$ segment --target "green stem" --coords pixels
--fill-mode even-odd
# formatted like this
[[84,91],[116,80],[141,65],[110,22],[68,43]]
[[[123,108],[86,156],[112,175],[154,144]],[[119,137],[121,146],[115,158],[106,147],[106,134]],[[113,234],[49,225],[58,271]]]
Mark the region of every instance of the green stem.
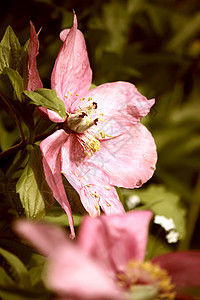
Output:
[[[16,145],[0,153],[0,160],[4,159],[4,158],[17,152],[17,151],[23,149],[27,144],[27,142],[28,141],[24,140],[23,141]],[[34,143],[44,139],[54,132],[56,130],[51,130],[50,132],[35,136],[34,133],[30,133],[29,140],[31,143],[31,145],[34,141]]]
[[17,117],[16,118],[16,123],[18,127],[22,140],[23,143],[27,142],[26,141],[23,130],[22,128],[20,119]]
[[193,195],[189,211],[188,215],[187,224],[187,230],[186,235],[184,239],[180,244],[179,246],[179,250],[186,250],[190,248],[190,245],[191,241],[195,228],[197,220],[199,215],[200,209],[200,174],[199,174],[196,185]]
[[19,150],[23,148],[26,144],[26,141],[23,141],[18,144],[14,146],[13,146],[10,148],[0,153],[0,160],[5,158],[7,156],[11,155],[15,153]]
[[3,103],[6,108],[7,113],[10,114],[15,121],[19,130],[20,134],[22,138],[22,141],[25,142],[25,138],[23,130],[21,124],[20,118],[16,113],[16,111],[12,104],[10,103],[9,102],[1,93],[0,96],[1,100],[2,98]]

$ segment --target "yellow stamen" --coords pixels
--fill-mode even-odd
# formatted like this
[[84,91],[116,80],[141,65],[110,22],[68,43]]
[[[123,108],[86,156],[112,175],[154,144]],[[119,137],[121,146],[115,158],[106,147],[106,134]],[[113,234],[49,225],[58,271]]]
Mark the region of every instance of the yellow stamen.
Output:
[[134,290],[134,287],[141,283],[143,278],[144,277],[147,281],[149,277],[149,283],[145,283],[155,286],[158,290],[158,299],[164,299],[171,300],[175,299],[174,285],[171,283],[171,279],[168,274],[166,270],[160,268],[159,265],[154,264],[149,261],[143,262],[131,260],[132,261],[129,261],[126,267],[125,272],[121,273],[118,274],[119,285],[124,288],[132,290]]
[[101,118],[99,118],[98,117],[99,121],[103,122],[107,122],[103,119]]
[[105,187],[106,190],[110,190],[112,188],[110,187]]
[[98,198],[100,197],[98,193],[95,192],[93,195]]

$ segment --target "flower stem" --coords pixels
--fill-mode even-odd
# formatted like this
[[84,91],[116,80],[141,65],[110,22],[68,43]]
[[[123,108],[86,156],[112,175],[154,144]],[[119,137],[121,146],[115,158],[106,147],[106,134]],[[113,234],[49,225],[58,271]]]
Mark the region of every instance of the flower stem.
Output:
[[14,154],[14,153],[23,148],[26,144],[26,140],[19,143],[20,144],[15,145],[8,149],[0,153],[0,160],[6,157],[7,156]]

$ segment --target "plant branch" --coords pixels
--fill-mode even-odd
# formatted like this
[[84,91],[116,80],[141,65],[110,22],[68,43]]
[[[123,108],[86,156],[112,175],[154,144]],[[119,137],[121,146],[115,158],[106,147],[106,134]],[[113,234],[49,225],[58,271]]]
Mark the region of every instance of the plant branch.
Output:
[[0,153],[0,160],[6,157],[7,156],[11,155],[21,149],[26,145],[26,140],[23,141],[19,143],[20,144],[15,145],[12,147]]

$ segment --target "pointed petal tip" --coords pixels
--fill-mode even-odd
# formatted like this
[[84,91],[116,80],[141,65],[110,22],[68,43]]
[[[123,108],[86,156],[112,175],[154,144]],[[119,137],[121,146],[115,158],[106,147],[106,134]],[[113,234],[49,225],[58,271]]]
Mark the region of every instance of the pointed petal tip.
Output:
[[74,8],[73,11],[74,18],[73,23],[76,28],[77,28],[78,25],[77,18]]
[[152,104],[151,105],[152,107],[155,103],[155,98],[151,98],[153,99],[149,99],[148,102]]

